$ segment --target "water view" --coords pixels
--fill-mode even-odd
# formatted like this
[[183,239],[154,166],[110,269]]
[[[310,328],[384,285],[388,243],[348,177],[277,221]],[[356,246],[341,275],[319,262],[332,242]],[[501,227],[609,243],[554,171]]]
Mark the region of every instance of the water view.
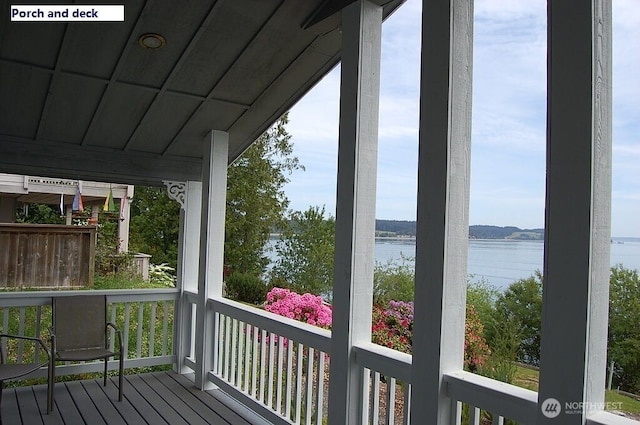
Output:
[[[503,289],[516,280],[529,277],[537,270],[543,270],[543,251],[544,245],[542,241],[496,240],[469,240],[468,272],[473,282],[482,280],[498,288]],[[640,238],[613,238],[611,246],[611,265],[621,264],[630,269],[640,269]],[[377,240],[376,245],[376,261],[385,262],[403,257],[415,257],[415,242],[411,241],[385,240]]]
[[[471,281],[483,281],[500,289],[504,289],[514,281],[531,276],[537,270],[543,271],[543,241],[529,241],[494,239],[480,240],[474,239],[469,241],[468,271]],[[409,240],[385,239],[377,239],[375,247],[376,262],[383,264],[391,261],[400,262],[403,257],[412,259],[415,255],[415,241]],[[621,264],[626,268],[640,270],[640,238],[613,238],[611,246],[611,265]],[[269,247],[273,246],[276,241],[271,239]],[[275,259],[275,253],[271,251],[272,260]]]

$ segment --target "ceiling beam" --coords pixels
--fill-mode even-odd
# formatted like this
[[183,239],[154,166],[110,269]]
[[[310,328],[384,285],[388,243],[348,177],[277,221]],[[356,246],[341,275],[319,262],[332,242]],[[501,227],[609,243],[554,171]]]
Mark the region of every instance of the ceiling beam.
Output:
[[35,143],[28,139],[4,136],[0,136],[0,172],[37,175],[49,177],[66,178],[152,186],[161,186],[163,180],[186,181],[200,181],[201,159],[152,154],[129,151],[118,151],[52,142],[39,141]]

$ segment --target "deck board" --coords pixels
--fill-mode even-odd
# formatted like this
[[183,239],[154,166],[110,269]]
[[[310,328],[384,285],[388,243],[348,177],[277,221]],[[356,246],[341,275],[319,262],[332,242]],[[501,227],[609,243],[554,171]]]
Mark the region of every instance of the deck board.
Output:
[[[22,387],[16,389],[17,399],[20,411],[20,415],[23,422],[36,425],[44,424],[40,412],[40,406],[39,406],[32,387]],[[44,414],[46,412],[46,400],[42,405]]]
[[[189,420],[187,421],[194,424],[201,423],[204,425],[210,425],[221,422],[223,418],[217,414],[215,410],[214,410],[198,399],[196,399],[189,404],[189,408],[193,409],[193,412],[199,416],[201,420],[192,422]],[[194,395],[168,375],[153,375],[155,380],[173,394],[174,397],[177,397],[181,400],[192,399]]]
[[46,385],[5,389],[2,396],[2,420],[4,424],[21,425],[76,425],[98,424],[117,425],[172,425],[176,424],[197,425],[247,425],[259,422],[261,418],[248,416],[246,411],[238,412],[233,409],[238,408],[229,402],[226,397],[220,395],[220,390],[208,391],[200,391],[186,378],[171,372],[160,372],[125,376],[123,401],[118,403],[118,379],[110,379],[105,388],[101,379],[79,381],[59,382],[55,385],[54,411],[50,415],[46,415]]
[[218,416],[225,419],[230,425],[246,425],[247,423],[251,423],[241,417],[238,412],[237,412],[217,399],[212,397],[208,392],[200,391],[192,385],[189,385],[189,380],[183,376],[178,374],[166,374],[174,380],[186,390],[190,392],[192,395],[215,411]]

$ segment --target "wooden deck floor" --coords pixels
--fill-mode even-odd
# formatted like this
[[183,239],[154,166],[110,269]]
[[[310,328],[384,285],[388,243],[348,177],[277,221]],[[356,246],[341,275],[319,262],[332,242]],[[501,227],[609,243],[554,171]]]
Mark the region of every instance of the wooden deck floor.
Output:
[[243,425],[266,422],[218,390],[204,392],[197,390],[187,378],[171,372],[125,375],[124,396],[122,403],[117,401],[117,378],[110,381],[105,388],[100,380],[92,380],[65,382],[58,382],[55,387],[55,406],[52,414],[46,415],[46,386],[6,388],[2,396],[2,425],[12,425],[62,424],[67,425],[83,424],[98,425],[126,424],[173,425],[187,424],[206,425],[220,425],[224,424]]

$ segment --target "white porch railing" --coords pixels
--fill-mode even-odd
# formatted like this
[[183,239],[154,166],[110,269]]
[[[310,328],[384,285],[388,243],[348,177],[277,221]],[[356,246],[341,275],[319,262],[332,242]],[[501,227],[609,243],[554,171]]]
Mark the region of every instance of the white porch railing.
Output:
[[[117,325],[123,333],[123,341],[125,356],[125,368],[171,365],[175,364],[174,345],[174,318],[176,302],[179,298],[180,292],[174,289],[121,290],[91,291],[92,294],[107,294],[109,320]],[[40,337],[46,341],[49,334],[51,323],[51,298],[86,294],[88,291],[39,291],[37,292],[3,292],[0,297],[0,316],[2,333],[8,333]],[[102,362],[88,362],[86,363],[68,363],[56,367],[56,375],[98,372],[102,370]],[[18,358],[41,355],[20,344],[16,348]],[[118,369],[118,360],[111,360],[108,369]],[[46,371],[42,370],[33,375],[42,377],[46,376]],[[113,349],[114,339],[112,333],[111,343]]]
[[[449,396],[453,401],[453,406],[459,417],[468,416],[468,424],[473,425],[480,425],[483,413],[489,417],[494,425],[502,425],[505,419],[511,419],[520,424],[536,424],[537,406],[537,392],[529,390],[464,371],[458,371],[444,376]],[[467,411],[463,413],[463,404],[467,404]]]
[[363,406],[363,417],[368,424],[399,424],[408,425],[410,421],[411,375],[411,355],[371,343],[359,345],[354,347],[356,363],[362,368],[362,390],[366,401]]
[[[327,418],[327,398],[331,332],[226,299],[210,299],[206,305],[213,311],[214,325],[213,370],[209,371],[207,379],[272,423],[285,424],[321,424]],[[127,368],[175,364],[177,342],[185,344],[182,361],[186,367],[195,370],[195,313],[198,303],[197,294],[184,293],[183,326],[176,328],[176,309],[180,294],[178,290],[165,289],[151,290],[131,290],[92,291],[107,295],[110,319],[123,331]],[[370,343],[354,346],[355,361],[361,369],[363,402],[362,414],[368,424],[409,424],[411,409],[411,356]],[[478,424],[489,416],[494,424],[502,424],[507,417],[522,425],[536,423],[538,393],[467,372],[458,371],[445,375],[446,388],[460,419],[469,424]],[[0,299],[0,328],[2,332],[46,338],[51,320],[51,297],[81,294],[85,291],[3,293]],[[588,425],[632,424],[637,422],[602,411],[588,419]],[[60,366],[60,375],[101,371],[101,363],[79,363]],[[38,356],[26,346],[18,345],[18,357]],[[108,363],[111,370],[117,368],[117,361]],[[47,371],[41,370],[38,376],[45,377]]]
[[[227,299],[210,299],[207,307],[213,311],[214,325],[213,369],[208,373],[208,380],[272,423],[283,424],[322,424],[327,415],[326,397],[331,333],[326,330],[277,315]],[[411,408],[411,356],[376,344],[368,343],[354,346],[356,363],[362,368],[363,417],[368,424],[409,424]],[[538,393],[462,371],[446,375],[445,381],[459,418],[470,424],[479,424],[481,415],[492,418],[493,424],[502,424],[506,418],[515,420],[522,424],[535,423]],[[198,300],[196,294],[187,294],[185,299],[189,306],[185,309],[193,319]],[[187,352],[184,364],[195,370],[195,358]],[[191,325],[191,342],[196,337]]]
[[209,380],[271,422],[285,424],[321,424],[327,415],[328,365],[331,333],[323,329],[225,299],[209,300],[208,307],[214,311],[215,346],[213,352],[213,369],[208,375]]

